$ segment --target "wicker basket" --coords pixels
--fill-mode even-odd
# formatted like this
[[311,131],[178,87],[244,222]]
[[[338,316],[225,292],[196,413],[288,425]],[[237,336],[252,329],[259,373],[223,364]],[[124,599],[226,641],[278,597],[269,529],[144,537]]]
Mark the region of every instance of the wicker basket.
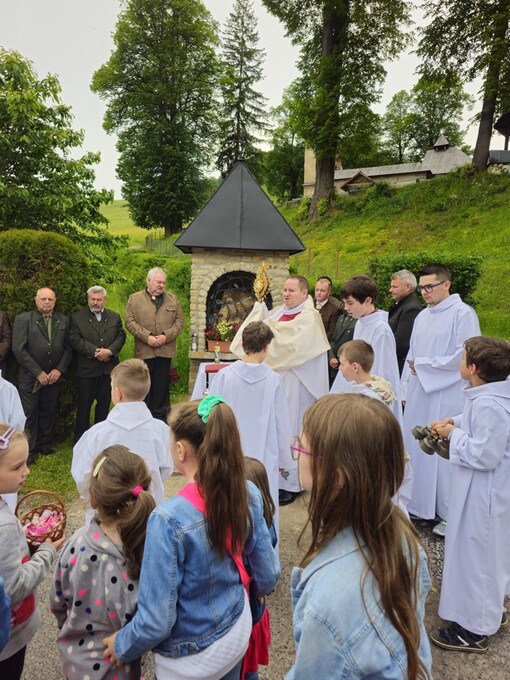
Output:
[[31,523],[47,511],[54,515],[60,514],[61,518],[57,524],[52,528],[45,532],[36,536],[26,535],[26,539],[31,549],[35,549],[48,538],[55,541],[61,538],[64,534],[67,519],[65,507],[61,498],[56,494],[52,492],[44,490],[35,490],[25,495],[18,501],[15,512],[23,527]]

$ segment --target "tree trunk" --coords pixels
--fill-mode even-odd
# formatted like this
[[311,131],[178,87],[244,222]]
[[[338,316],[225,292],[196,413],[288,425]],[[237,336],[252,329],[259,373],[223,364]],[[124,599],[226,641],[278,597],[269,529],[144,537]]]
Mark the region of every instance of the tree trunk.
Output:
[[327,199],[331,209],[334,201],[334,180],[335,158],[327,158],[322,160],[316,159],[315,186],[308,217],[308,221],[318,218],[318,204],[321,199]]
[[176,218],[170,217],[168,221],[164,224],[165,238],[168,238],[173,235],[181,231],[183,227],[182,220],[178,217]]
[[501,67],[504,59],[508,58],[506,52],[506,42],[505,38],[510,14],[510,10],[507,4],[507,0],[502,0],[499,5],[495,21],[490,58],[484,83],[484,95],[481,115],[477,138],[473,156],[473,163],[478,171],[486,171],[489,157],[490,143],[492,135],[497,98],[500,88]]

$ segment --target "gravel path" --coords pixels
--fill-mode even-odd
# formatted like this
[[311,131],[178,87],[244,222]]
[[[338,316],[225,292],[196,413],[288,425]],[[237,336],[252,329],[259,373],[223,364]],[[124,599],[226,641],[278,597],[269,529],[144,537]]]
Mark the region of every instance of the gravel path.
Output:
[[[297,546],[297,539],[306,520],[306,507],[303,500],[299,498],[296,502],[280,509],[282,578],[278,587],[269,599],[273,639],[270,666],[261,669],[260,680],[281,680],[291,665],[294,655],[289,588],[291,568],[300,561],[300,552]],[[433,646],[433,671],[435,680],[508,680],[510,676],[510,630],[499,632],[491,638],[489,651],[484,655],[447,652]],[[56,637],[56,623],[47,606],[48,596],[48,578],[40,588],[40,599],[43,616],[43,626],[28,648],[23,680],[64,680],[60,660],[53,641]],[[427,602],[426,621],[427,629],[432,629],[440,623],[437,613],[443,554],[443,539],[437,538],[431,533],[432,524],[420,523],[417,527],[429,555],[429,563],[435,587]],[[83,514],[81,503],[77,500],[69,509],[69,528],[68,535],[82,524]],[[167,496],[173,495],[182,485],[182,477],[174,476],[165,484]],[[149,657],[146,666],[146,679],[152,680],[153,676]]]

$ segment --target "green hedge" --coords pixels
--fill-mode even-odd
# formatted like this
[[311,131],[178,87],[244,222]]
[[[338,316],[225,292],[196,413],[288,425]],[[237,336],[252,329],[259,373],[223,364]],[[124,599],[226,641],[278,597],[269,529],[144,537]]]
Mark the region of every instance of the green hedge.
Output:
[[392,302],[389,292],[391,277],[393,273],[402,269],[408,269],[417,276],[419,271],[429,263],[440,263],[447,267],[450,271],[452,279],[451,292],[459,294],[465,303],[476,306],[476,301],[473,294],[481,274],[482,258],[477,256],[457,255],[441,252],[419,252],[414,254],[406,253],[384,256],[375,256],[369,259],[368,274],[375,279],[378,289],[377,307],[384,309],[388,309]]
[[[79,248],[68,239],[55,233],[30,230],[10,230],[0,233],[0,253],[1,309],[6,310],[11,326],[17,314],[35,309],[34,295],[39,288],[48,287],[54,290],[57,298],[57,311],[67,315],[84,306],[86,299],[86,291],[91,284],[89,264]],[[60,399],[56,434],[57,438],[64,438],[73,430],[76,396],[76,380],[73,362],[65,378]],[[16,383],[18,368],[13,356],[11,356],[6,377]]]

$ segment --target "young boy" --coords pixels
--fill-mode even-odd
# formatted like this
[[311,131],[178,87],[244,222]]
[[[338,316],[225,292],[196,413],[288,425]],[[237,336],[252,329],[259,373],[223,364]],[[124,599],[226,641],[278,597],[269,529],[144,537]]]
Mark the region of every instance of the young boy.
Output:
[[[122,444],[146,460],[152,479],[151,489],[157,505],[164,501],[163,480],[172,475],[173,465],[170,454],[170,429],[163,421],[153,418],[144,401],[150,387],[150,375],[146,365],[141,359],[129,359],[116,366],[111,373],[112,399],[114,406],[105,421],[96,424],[85,432],[73,448],[72,475],[83,498],[88,501],[87,478],[91,471],[92,463],[98,453],[110,445]],[[93,517],[93,510],[88,506],[86,514],[88,522]]]
[[[377,297],[377,288],[374,280],[366,275],[359,275],[351,278],[342,287],[340,294],[344,304],[345,312],[357,320],[353,335],[353,340],[362,339],[372,346],[374,353],[373,371],[388,381],[393,388],[397,396],[391,407],[392,411],[400,424],[402,424],[402,410],[400,400],[398,396],[398,387],[400,379],[394,335],[388,323],[388,312],[376,309],[375,304]],[[331,392],[345,392],[345,383],[342,389],[343,378],[340,372],[332,386]]]
[[445,553],[439,615],[450,622],[450,626],[430,632],[432,642],[444,649],[483,653],[488,649],[488,636],[509,623],[503,610],[504,600],[510,578],[510,379],[510,344],[502,340],[477,336],[466,341],[460,367],[460,376],[470,384],[463,389],[466,398],[463,415],[432,422],[431,426],[441,436],[449,438],[452,479],[449,511],[445,540]]
[[346,342],[340,349],[338,354],[339,362],[339,370],[343,376],[351,385],[351,392],[360,393],[382,400],[389,408],[397,398],[390,383],[382,377],[370,373],[374,362],[374,350],[366,341],[358,339]]
[[264,362],[273,336],[273,331],[262,321],[248,323],[242,334],[242,344],[245,355],[244,361],[236,361],[218,373],[214,380],[213,389],[215,394],[223,396],[234,412],[238,423],[243,451],[246,456],[255,458],[265,465],[269,479],[271,495],[277,511],[275,517],[275,527],[278,528],[279,489],[287,489],[292,493],[299,489],[296,461],[292,460],[290,449],[292,435],[287,400],[280,376]]

